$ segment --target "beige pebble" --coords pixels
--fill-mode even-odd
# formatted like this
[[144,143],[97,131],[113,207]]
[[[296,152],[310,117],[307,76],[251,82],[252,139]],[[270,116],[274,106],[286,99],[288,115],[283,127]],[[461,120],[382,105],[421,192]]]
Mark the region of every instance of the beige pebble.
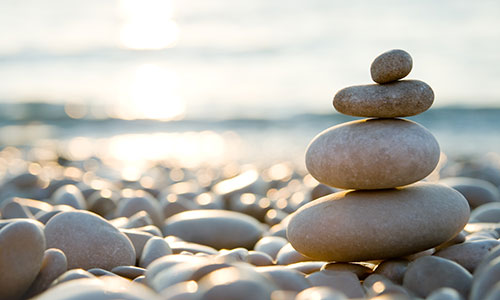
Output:
[[382,84],[398,80],[403,78],[407,76],[410,72],[412,68],[413,62],[410,54],[403,50],[399,49],[394,49],[385,52],[375,58],[371,65],[370,70],[371,76],[374,82]]
[[[141,190],[136,190],[133,197],[120,199],[116,212],[116,217],[129,217],[129,218],[138,212],[144,211],[152,218],[153,224],[159,227],[163,226],[164,216],[163,218],[162,208],[159,202],[152,196],[146,192]],[[150,224],[144,224],[147,225],[152,225]]]
[[152,225],[153,221],[149,214],[145,211],[140,211],[135,213],[127,219],[127,222],[118,228],[122,228],[131,229],[146,226]]
[[447,185],[457,190],[464,195],[464,197],[468,200],[471,210],[483,204],[500,201],[500,193],[498,189],[491,183],[485,180],[478,179],[474,178],[462,177],[450,177],[440,180],[439,182]]
[[150,233],[155,236],[159,237],[163,237],[163,235],[161,231],[157,226],[153,225],[144,225],[146,226],[137,227],[131,228],[135,230],[136,230]]
[[199,285],[202,292],[202,298],[207,300],[230,299],[252,300],[257,299],[270,299],[273,291],[278,289],[275,285],[263,275],[256,272],[249,268],[244,268],[228,267],[211,272],[199,281]]
[[134,250],[136,254],[136,261],[139,261],[141,257],[144,247],[148,240],[152,238],[154,236],[153,235],[147,232],[145,232],[133,229],[120,229],[120,232],[124,233],[129,239],[131,242],[134,248]]
[[363,119],[340,124],[325,130],[315,137],[308,146],[306,154],[306,166],[311,175],[321,183],[334,187],[346,189],[383,189],[407,185],[422,179],[431,173],[437,165],[440,154],[439,146],[436,140],[428,130],[414,122],[402,119]]
[[193,281],[185,281],[171,286],[161,291],[160,294],[165,300],[200,300],[201,296],[199,292],[199,288],[197,282]]
[[454,262],[440,257],[432,256],[426,256],[418,259],[409,264],[403,280],[403,286],[413,292],[418,296],[422,297],[426,297],[435,290],[444,287],[449,287],[457,290],[462,295],[465,297],[468,295],[472,282],[472,276],[465,268]]
[[37,276],[31,285],[28,291],[25,295],[26,298],[30,298],[44,291],[49,288],[52,282],[58,277],[62,274],[67,271],[67,262],[65,254],[61,250],[54,248],[49,249],[45,250],[41,268]]
[[332,262],[333,263],[328,263],[324,265],[321,269],[322,270],[329,271],[342,272],[340,271],[347,272],[351,272],[355,274],[361,280],[365,278],[372,273],[372,269],[369,268],[359,264],[352,263]]
[[330,287],[322,286],[317,287],[313,287],[306,289],[301,292],[296,296],[295,300],[347,300],[347,297],[341,292]]
[[219,252],[215,249],[211,247],[195,243],[181,241],[179,242],[170,243],[171,248],[174,254],[178,254],[182,252],[182,251],[186,251],[190,252],[194,254],[201,253],[210,254],[208,255],[216,254]]
[[163,229],[164,235],[174,235],[179,237],[186,241],[197,243],[219,249],[231,249],[241,247],[251,249],[260,238],[263,232],[263,228],[259,222],[252,217],[236,212],[221,210],[194,210],[179,213],[166,220]]
[[365,289],[368,297],[373,297],[390,294],[391,295],[397,294],[409,297],[409,292],[405,288],[401,286],[396,284],[384,276],[377,274],[372,274],[366,278],[363,283],[363,286]]
[[247,249],[239,247],[234,249],[229,250],[225,249],[220,250],[218,256],[217,254],[216,258],[228,263],[239,262],[246,262],[249,251]]
[[429,295],[426,299],[427,300],[460,300],[464,299],[456,290],[448,287],[444,287],[436,290]]
[[451,246],[447,248],[440,250],[433,255],[448,259],[454,261],[459,264],[472,273],[479,264],[484,257],[486,255],[496,246],[500,244],[500,242],[491,238],[490,240],[481,240],[463,243]]
[[314,259],[312,259],[303,255],[296,250],[290,243],[287,243],[286,245],[281,248],[277,255],[276,262],[276,264],[281,265],[287,265],[306,261],[310,261]]
[[286,264],[286,268],[292,269],[300,272],[306,274],[310,274],[321,270],[322,268],[327,262],[321,261],[303,261],[305,262],[300,262],[287,265]]
[[265,267],[259,267],[255,270],[260,273],[270,277],[276,286],[281,290],[286,290],[299,292],[310,287],[311,286],[309,282],[302,273],[298,272],[298,271],[286,268],[283,266],[269,266]]
[[319,260],[343,262],[379,259],[399,257],[434,247],[450,239],[461,231],[468,219],[469,209],[467,202],[460,193],[444,185],[425,183],[418,183],[403,188],[371,191],[345,191],[321,198],[302,207],[293,214],[287,229],[287,236],[294,248],[305,256]]
[[255,245],[254,249],[258,251],[260,251],[266,253],[274,259],[276,259],[276,257],[278,253],[288,242],[285,238],[273,236],[265,236],[260,239]]
[[89,210],[95,213],[104,217],[111,215],[115,210],[117,206],[118,200],[118,194],[108,189],[103,190],[99,190],[92,193],[87,200],[88,204]]
[[382,85],[373,84],[367,85],[360,85],[348,87],[341,90],[336,94],[333,100],[333,105],[336,110],[343,114],[359,117],[366,117],[389,118],[414,116],[427,110],[432,106],[434,99],[434,94],[430,86],[424,82],[417,80],[405,80]]
[[82,278],[59,284],[40,295],[36,300],[75,300],[88,299],[111,300],[119,299],[130,300],[158,300],[162,298],[144,286],[116,276],[105,276],[98,279],[96,278]]
[[68,205],[76,209],[86,209],[87,205],[84,197],[80,190],[74,185],[68,184],[69,185],[64,185],[60,187],[56,190],[52,196],[52,200],[54,204],[60,205],[61,204]]
[[357,276],[351,272],[327,271],[322,270],[308,275],[306,277],[310,282],[312,286],[327,286],[339,291],[346,295],[349,298],[363,298],[365,294]]
[[388,259],[390,260],[385,260],[377,266],[374,272],[376,274],[382,275],[394,282],[398,284],[402,284],[404,275],[405,271],[406,272],[409,261],[405,259]]
[[114,268],[110,271],[118,275],[129,279],[133,279],[145,274],[146,269],[140,267],[132,266],[118,266]]
[[248,255],[246,259],[248,263],[249,263],[255,266],[268,266],[273,265],[273,258],[266,253],[259,251],[253,251],[253,250],[248,252]]
[[[500,275],[500,257],[497,256],[497,252],[496,258],[491,260],[487,259],[479,266],[474,274],[474,276],[471,289],[470,294],[468,299],[473,300],[483,300],[499,281]],[[499,245],[494,249],[496,253],[500,247]]]
[[139,267],[146,268],[150,263],[158,258],[168,255],[172,254],[172,251],[168,243],[162,238],[156,237],[151,237],[146,243],[143,249],[139,263]]
[[171,255],[165,256],[152,262],[146,270],[146,278],[147,284],[151,287],[153,287],[153,282],[155,278],[158,274],[167,270],[179,264],[199,264],[206,263],[206,259],[191,255],[174,254],[176,255]]
[[178,197],[178,196],[174,194],[170,194],[160,199],[160,203],[164,217],[164,218],[168,218],[178,213],[190,210],[199,209],[198,205],[191,200],[182,197]]
[[61,249],[66,255],[69,269],[78,268],[88,269],[93,268],[100,268],[108,270],[121,265],[134,265],[136,258],[136,254],[133,245],[127,236],[114,227],[106,220],[96,214],[85,211],[74,211],[70,212],[62,212],[51,218],[45,227],[45,234],[48,247]]
[[18,299],[26,292],[35,279],[41,268],[46,247],[46,243],[43,231],[43,225],[39,222],[27,219],[21,219],[12,222],[0,229],[0,299]]
[[80,268],[74,268],[76,269],[72,269],[65,272],[59,276],[52,282],[51,286],[53,286],[69,281],[85,278],[96,278],[96,276],[89,272]]

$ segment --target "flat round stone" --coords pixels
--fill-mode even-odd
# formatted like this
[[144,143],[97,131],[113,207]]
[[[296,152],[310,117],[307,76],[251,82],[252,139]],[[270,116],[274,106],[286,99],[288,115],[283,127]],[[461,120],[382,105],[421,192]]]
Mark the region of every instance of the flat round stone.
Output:
[[340,113],[353,116],[364,117],[372,117],[387,118],[413,116],[421,113],[430,108],[434,100],[434,93],[430,86],[423,82],[418,80],[404,80],[382,85],[375,84],[351,86],[338,91],[333,100],[333,106]]
[[306,166],[311,175],[321,183],[334,187],[346,189],[382,189],[408,185],[424,178],[432,172],[438,163],[440,152],[438,143],[429,131],[417,123],[402,119],[364,119],[341,124],[330,128],[322,132],[313,139],[309,145],[306,154]]
[[287,229],[288,240],[297,251],[308,257],[319,260],[344,262],[372,260],[399,257],[425,250],[436,246],[454,237],[466,225],[469,215],[469,207],[465,198],[458,192],[444,185],[427,183],[417,183],[411,186],[395,189],[364,191],[343,191],[321,198],[302,207],[293,214]]
[[163,232],[165,236],[172,235],[179,237],[185,241],[197,243],[219,249],[225,248],[232,249],[239,247],[251,249],[261,237],[263,233],[263,226],[255,219],[242,213],[223,210],[209,209],[211,210],[196,210],[181,212],[167,219],[163,228]]
[[398,49],[394,49],[383,53],[377,57],[375,59],[372,63],[370,69],[371,76],[373,81],[381,84],[391,82],[406,77],[410,72],[412,68],[412,59],[409,53],[403,50]]
[[117,266],[126,265],[135,265],[136,257],[135,251],[131,242],[127,236],[121,232],[105,219],[93,213],[85,211],[70,211],[60,213],[50,219],[45,227],[45,234],[48,247],[61,249],[66,254],[68,265],[68,269],[81,268],[85,269],[98,268],[110,270]]

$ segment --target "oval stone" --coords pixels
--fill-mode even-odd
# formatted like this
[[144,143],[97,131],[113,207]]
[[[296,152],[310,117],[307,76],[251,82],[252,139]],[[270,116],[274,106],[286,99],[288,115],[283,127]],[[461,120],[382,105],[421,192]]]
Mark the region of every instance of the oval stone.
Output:
[[403,50],[398,49],[394,49],[383,53],[377,57],[375,59],[372,63],[370,69],[371,76],[373,81],[381,84],[391,82],[406,77],[410,72],[412,68],[412,59],[409,53]]
[[7,225],[0,230],[0,299],[18,299],[23,295],[35,279],[41,268],[46,245],[43,230],[43,225],[38,222],[30,220],[18,220]]
[[263,228],[257,220],[244,214],[236,212],[221,210],[194,210],[179,213],[167,219],[163,231],[165,235],[173,235],[179,237],[185,241],[197,243],[219,249],[225,248],[230,249],[241,247],[251,249],[260,238],[263,232]]
[[79,268],[87,269],[94,268],[101,268],[106,270],[110,270],[117,266],[124,265],[135,265],[136,257],[135,251],[131,242],[126,235],[122,233],[103,218],[93,213],[85,211],[71,211],[69,212],[62,212],[51,218],[45,227],[45,234],[48,247],[61,249],[66,254],[68,265],[68,269]]
[[407,185],[422,179],[431,173],[438,163],[440,151],[437,141],[429,131],[417,123],[402,119],[364,119],[341,124],[330,128],[322,132],[313,139],[309,145],[305,157],[307,170],[320,182],[330,186],[346,189],[383,189]]
[[351,86],[338,91],[333,100],[333,106],[340,113],[353,116],[364,117],[374,117],[387,118],[413,116],[421,113],[430,108],[434,100],[434,93],[430,86],[423,82],[418,80],[404,80],[382,85],[375,84]]
[[292,216],[287,229],[288,239],[294,248],[305,256],[320,260],[346,262],[372,260],[399,257],[434,247],[454,237],[466,225],[469,215],[469,207],[466,200],[459,192],[443,185],[427,183],[418,183],[407,187],[387,190],[362,191],[343,191],[321,198],[302,207]]

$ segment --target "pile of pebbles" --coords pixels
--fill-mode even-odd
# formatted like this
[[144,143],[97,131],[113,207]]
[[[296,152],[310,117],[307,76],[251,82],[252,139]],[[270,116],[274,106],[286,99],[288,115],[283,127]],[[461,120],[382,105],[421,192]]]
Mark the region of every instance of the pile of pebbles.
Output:
[[[0,299],[236,299],[306,300],[311,299],[500,299],[500,155],[456,160],[441,154],[439,162],[419,161],[415,168],[437,163],[436,169],[415,190],[421,204],[414,206],[402,195],[398,214],[391,205],[360,216],[360,212],[390,198],[387,186],[339,186],[361,190],[348,192],[318,182],[308,173],[287,162],[280,162],[265,168],[231,163],[218,167],[201,166],[195,169],[162,162],[153,164],[136,180],[126,180],[108,162],[97,157],[75,161],[28,149],[5,147],[0,152]],[[290,225],[305,209],[351,192],[363,201],[352,197],[338,215],[327,206],[309,215],[301,238],[312,238],[329,246],[324,250],[321,244],[312,244],[308,252],[297,246]],[[399,50],[388,52],[375,60],[374,66],[383,61],[389,71],[394,66],[399,73],[402,68],[401,60],[406,63],[404,75],[391,71],[381,74],[372,66],[375,81],[383,87],[397,84],[411,69],[411,57]],[[358,238],[340,242],[351,249],[341,253],[331,236],[337,235]],[[472,211],[463,230],[463,208],[455,207],[465,198]],[[423,210],[430,214],[425,224],[410,221]],[[422,179],[421,172],[402,185]],[[409,223],[395,223],[403,214]],[[376,116],[386,118],[408,114],[399,112],[395,115]],[[373,219],[386,226],[374,228]],[[330,213],[338,219],[322,219]],[[428,109],[418,105],[412,112]],[[421,242],[432,238],[432,246]],[[383,178],[377,175],[370,184]],[[409,205],[415,212],[404,210]],[[445,199],[460,199],[452,203]],[[350,227],[354,223],[361,227]]]

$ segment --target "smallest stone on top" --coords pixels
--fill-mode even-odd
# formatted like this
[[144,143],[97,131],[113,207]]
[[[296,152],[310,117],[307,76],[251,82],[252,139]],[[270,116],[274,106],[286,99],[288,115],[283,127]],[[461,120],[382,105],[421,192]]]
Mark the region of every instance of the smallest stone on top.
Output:
[[398,49],[394,49],[383,53],[380,55],[372,62],[370,70],[371,76],[374,82],[381,84],[392,82],[403,78],[407,76],[410,72],[412,68],[412,59],[409,53],[403,50]]
[[400,117],[406,117],[419,114],[430,108],[434,100],[434,94],[430,86],[423,82],[418,80],[400,80],[409,74],[412,68],[412,58],[408,53],[402,50],[395,49],[386,52],[378,56],[373,62],[370,68],[372,79],[379,84],[373,84],[353,86],[342,89],[334,96],[333,105],[336,110],[343,114],[359,117],[391,118]]

